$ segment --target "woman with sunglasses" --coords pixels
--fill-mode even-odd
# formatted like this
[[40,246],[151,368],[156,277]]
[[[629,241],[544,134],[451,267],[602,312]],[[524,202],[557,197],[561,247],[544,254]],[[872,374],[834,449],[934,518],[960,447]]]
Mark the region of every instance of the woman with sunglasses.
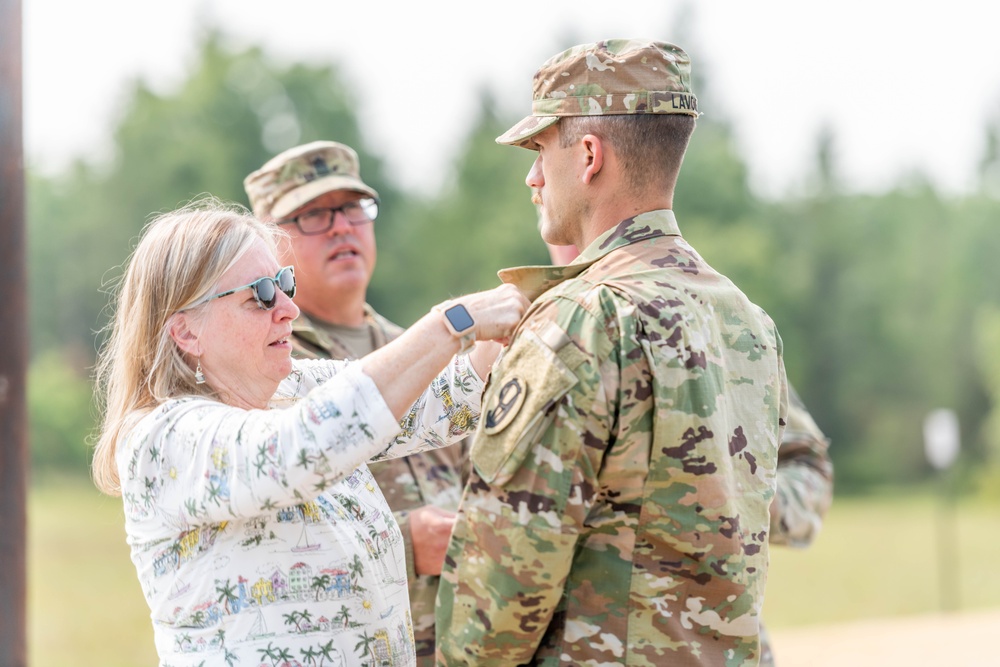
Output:
[[212,199],[159,217],[147,226],[117,288],[114,317],[97,366],[103,418],[93,464],[94,481],[103,492],[124,498],[127,541],[153,621],[156,648],[162,665],[349,664],[414,664],[402,535],[365,461],[402,455],[455,442],[476,426],[483,383],[500,345],[484,341],[463,355],[471,340],[505,341],[524,312],[527,302],[512,286],[464,296],[430,312],[392,343],[355,362],[290,360],[291,323],[298,314],[293,270],[278,264],[275,251],[282,231]]

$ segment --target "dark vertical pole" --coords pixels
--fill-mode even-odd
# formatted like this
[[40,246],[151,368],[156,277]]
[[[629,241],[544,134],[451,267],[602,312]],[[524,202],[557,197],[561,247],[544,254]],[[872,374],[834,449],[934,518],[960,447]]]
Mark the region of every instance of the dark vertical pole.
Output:
[[24,217],[25,211],[25,185],[22,130],[22,0],[0,0],[0,284],[4,285],[6,297],[0,311],[0,329],[3,333],[3,342],[0,346],[0,664],[4,667],[26,667],[26,489],[27,467],[25,378],[27,357],[25,251]]

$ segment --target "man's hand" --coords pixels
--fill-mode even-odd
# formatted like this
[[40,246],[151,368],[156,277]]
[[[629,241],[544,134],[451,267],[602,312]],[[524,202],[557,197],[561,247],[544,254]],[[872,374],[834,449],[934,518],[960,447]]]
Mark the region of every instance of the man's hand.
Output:
[[456,514],[436,506],[428,505],[413,510],[408,514],[414,555],[414,570],[419,575],[440,575],[452,529],[456,520]]

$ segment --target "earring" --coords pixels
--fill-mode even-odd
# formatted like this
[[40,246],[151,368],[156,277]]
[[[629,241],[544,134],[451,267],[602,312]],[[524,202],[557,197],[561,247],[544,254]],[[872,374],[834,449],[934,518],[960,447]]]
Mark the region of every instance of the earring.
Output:
[[197,364],[194,375],[194,377],[196,384],[204,384],[206,381],[199,358]]

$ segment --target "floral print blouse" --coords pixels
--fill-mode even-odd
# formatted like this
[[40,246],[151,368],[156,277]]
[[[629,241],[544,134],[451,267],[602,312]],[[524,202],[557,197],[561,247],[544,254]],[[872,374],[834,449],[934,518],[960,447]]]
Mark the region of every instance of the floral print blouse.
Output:
[[172,398],[141,418],[120,443],[118,456],[128,544],[151,615],[161,667],[262,666],[411,665],[415,662],[402,535],[365,462],[374,458],[390,458],[449,444],[476,430],[483,383],[465,357],[458,357],[431,385],[400,423],[395,420],[375,385],[356,361],[294,361],[293,372],[280,386],[269,410],[244,410],[201,397]]

